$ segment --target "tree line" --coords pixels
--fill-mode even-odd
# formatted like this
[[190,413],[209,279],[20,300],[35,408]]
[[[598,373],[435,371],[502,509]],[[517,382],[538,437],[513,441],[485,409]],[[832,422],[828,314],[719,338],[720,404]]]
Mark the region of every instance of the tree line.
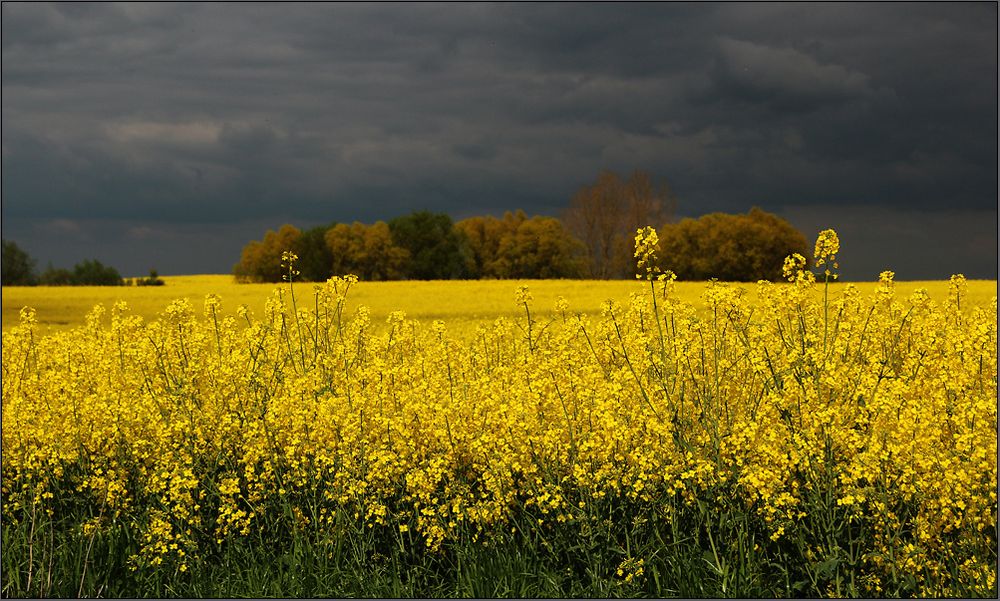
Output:
[[3,286],[68,286],[77,285],[100,286],[120,286],[124,285],[153,286],[163,285],[164,281],[159,278],[156,270],[151,270],[148,278],[122,278],[118,270],[95,259],[83,260],[70,269],[53,267],[50,263],[42,273],[36,273],[35,260],[13,241],[2,240],[2,268],[0,278]]
[[606,170],[591,184],[583,187],[575,194],[561,217],[527,216],[523,210],[508,211],[502,217],[476,216],[454,222],[448,214],[421,211],[374,223],[335,223],[303,230],[287,224],[244,246],[233,272],[239,282],[277,282],[282,280],[282,253],[290,250],[298,255],[299,278],[311,281],[323,281],[334,275],[352,273],[364,280],[509,279],[589,278],[596,279],[630,278],[635,274],[634,239],[637,228],[650,225],[658,228],[662,269],[674,271],[679,279],[698,280],[713,278],[734,281],[779,280],[784,258],[793,253],[809,256],[806,238],[785,220],[754,207],[746,214],[713,213],[696,219],[672,220],[677,201],[667,184],[655,184],[646,172],[636,171],[626,178]]
[[[548,279],[571,278],[613,279],[630,278],[635,274],[634,243],[636,229],[650,225],[658,228],[660,270],[672,270],[681,280],[719,279],[733,281],[780,280],[784,258],[793,253],[810,256],[805,237],[783,219],[754,207],[746,215],[717,213],[674,221],[676,199],[666,183],[654,183],[647,173],[638,170],[626,177],[604,170],[593,183],[580,188],[560,217],[530,216],[520,209],[500,216],[475,216],[455,222],[447,214],[421,211],[374,223],[335,223],[303,230],[288,224],[246,244],[232,272],[240,282],[281,282],[283,251],[296,252],[301,280],[324,281],[332,276],[352,273],[364,280],[439,279]],[[2,285],[162,285],[154,269],[148,278],[123,279],[116,269],[91,259],[68,269],[49,267],[38,275],[31,257],[14,243],[3,240]]]

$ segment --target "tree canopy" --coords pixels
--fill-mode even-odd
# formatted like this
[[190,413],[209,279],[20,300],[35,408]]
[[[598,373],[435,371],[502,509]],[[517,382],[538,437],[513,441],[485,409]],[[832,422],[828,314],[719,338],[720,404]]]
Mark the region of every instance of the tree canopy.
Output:
[[676,223],[663,225],[659,233],[660,260],[661,268],[674,271],[679,279],[702,280],[713,278],[726,281],[754,281],[763,280],[778,281],[782,279],[782,268],[785,257],[793,253],[809,257],[809,248],[804,236],[786,221],[775,215],[754,207],[746,214],[711,213],[696,219],[686,218]]
[[447,214],[418,211],[405,216],[395,218],[388,223],[393,243],[409,252],[402,270],[408,279],[432,280],[437,279],[459,279],[471,277],[471,255],[463,237],[455,230],[452,220]]
[[268,230],[261,241],[252,241],[243,248],[240,260],[234,267],[234,274],[238,281],[249,282],[280,282],[284,274],[282,269],[281,258],[284,251],[294,251],[298,248],[302,235],[301,230],[289,224],[284,224],[278,231]]
[[2,240],[2,285],[9,286],[31,285],[35,283],[34,260],[13,241]]
[[302,231],[297,246],[294,250],[298,256],[297,268],[300,272],[301,278],[308,281],[324,281],[332,276],[333,255],[326,242],[326,232],[337,224],[332,223],[327,226],[319,226]]
[[371,225],[355,222],[351,225],[338,224],[328,230],[325,235],[326,244],[332,258],[332,275],[342,275],[352,273],[364,280],[390,280],[401,279],[405,274],[404,270],[409,258],[409,252],[394,243],[389,226],[383,220]]
[[781,279],[784,258],[793,252],[809,256],[805,238],[783,219],[754,207],[746,214],[736,215],[717,213],[671,223],[676,200],[667,183],[656,184],[646,172],[636,170],[626,179],[611,171],[603,171],[593,184],[582,187],[573,197],[562,219],[538,215],[530,217],[522,210],[508,211],[500,218],[488,215],[470,217],[454,223],[448,214],[420,211],[373,223],[334,223],[302,230],[287,223],[276,231],[267,231],[262,240],[247,243],[233,272],[239,281],[280,282],[284,274],[281,262],[282,253],[290,250],[298,254],[299,279],[322,282],[332,276],[352,273],[364,280],[493,278],[497,279],[588,278],[630,278],[635,272],[635,237],[637,228],[660,225],[660,268],[673,270],[680,278],[748,281]]
[[117,270],[113,267],[104,265],[99,261],[95,259],[91,260],[85,260],[75,265],[72,274],[71,282],[75,285],[108,286],[118,286],[123,285],[123,279]]
[[582,242],[585,251],[587,276],[597,279],[622,278],[634,273],[634,236],[638,228],[667,222],[672,216],[676,201],[667,183],[655,185],[647,172],[636,170],[624,181],[617,173],[605,170],[598,177],[594,184],[582,187],[573,197],[564,218],[567,229]]
[[49,286],[76,285],[105,286],[118,286],[124,284],[124,280],[114,267],[108,266],[95,259],[85,260],[75,265],[72,270],[56,268],[49,264],[40,276],[36,276],[34,269],[35,263],[34,259],[14,242],[2,240],[2,286],[29,286],[39,284]]
[[473,265],[472,271],[476,277],[501,279],[514,278],[577,278],[583,275],[582,245],[564,227],[558,219],[539,216],[528,218],[521,209],[514,213],[506,212],[502,220],[491,216],[469,218],[456,224],[456,228],[464,234],[472,253]]

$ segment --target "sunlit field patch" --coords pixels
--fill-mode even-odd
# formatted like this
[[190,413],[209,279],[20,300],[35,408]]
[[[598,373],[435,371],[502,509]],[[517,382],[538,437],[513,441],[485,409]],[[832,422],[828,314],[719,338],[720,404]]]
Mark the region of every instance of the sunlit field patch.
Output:
[[[827,284],[839,248],[832,230],[820,234],[815,273],[790,256],[784,284],[681,284],[654,269],[655,233],[644,229],[635,238],[642,279],[632,282],[359,283],[350,277],[264,288],[220,285],[197,300],[172,300],[147,315],[125,300],[91,311],[81,324],[44,335],[36,312],[24,309],[3,336],[3,594],[142,596],[709,596],[775,597],[997,596],[997,287],[982,301],[962,277],[928,285],[895,283],[889,271],[870,284]],[[155,290],[165,300],[204,284],[197,278]]]
[[[404,310],[410,318],[422,321],[443,319],[457,336],[474,331],[475,325],[490,322],[500,316],[514,317],[518,310],[510,302],[511,290],[522,284],[529,285],[539,307],[550,307],[559,296],[571,300],[575,310],[594,316],[599,315],[601,303],[609,298],[625,304],[630,294],[644,290],[638,282],[627,280],[496,280],[448,281],[359,282],[352,290],[347,307],[349,313],[362,304],[368,307],[374,323],[383,323],[391,311]],[[255,315],[261,313],[275,284],[237,284],[230,275],[193,275],[189,276],[163,276],[167,285],[160,287],[5,287],[2,292],[2,323],[4,332],[17,325],[19,312],[25,305],[35,309],[38,331],[44,333],[63,331],[82,325],[85,317],[97,303],[109,308],[120,300],[127,302],[132,313],[148,321],[156,318],[171,301],[182,298],[198,303],[208,294],[215,294],[224,299],[221,315],[235,315],[236,307],[246,304]],[[898,295],[907,296],[920,287],[926,289],[931,299],[941,304],[947,297],[949,282],[945,281],[896,281]],[[985,306],[997,292],[997,280],[969,280],[967,306]],[[706,282],[676,282],[676,297],[697,306]],[[746,291],[743,297],[752,302],[756,297],[756,284],[735,283],[729,286]],[[846,284],[834,282],[829,289],[837,295]],[[873,283],[857,282],[858,289],[872,289]],[[308,291],[312,283],[299,283],[299,288]],[[104,324],[110,324],[110,316],[106,314]]]

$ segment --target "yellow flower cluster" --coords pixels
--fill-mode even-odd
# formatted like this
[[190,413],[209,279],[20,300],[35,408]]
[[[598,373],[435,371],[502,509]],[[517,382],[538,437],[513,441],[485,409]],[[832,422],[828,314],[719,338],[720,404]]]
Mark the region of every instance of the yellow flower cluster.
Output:
[[[627,307],[610,302],[599,319],[573,314],[563,298],[549,314],[532,314],[530,291],[521,287],[514,296],[526,317],[479,327],[469,344],[452,339],[444,323],[422,324],[393,312],[384,331],[374,327],[364,306],[346,316],[346,294],[356,278],[335,278],[315,287],[305,310],[283,289],[276,289],[262,316],[221,317],[219,297],[207,297],[200,316],[188,301],[176,301],[148,324],[118,303],[106,328],[97,307],[83,327],[39,339],[30,310],[3,339],[2,382],[3,513],[16,521],[26,507],[47,507],[53,497],[85,499],[98,513],[129,523],[143,538],[136,566],[183,561],[199,547],[249,535],[260,521],[280,521],[285,506],[289,527],[325,529],[334,538],[342,515],[422,541],[431,551],[460,532],[511,531],[513,517],[528,511],[537,527],[580,522],[587,503],[606,498],[629,499],[665,516],[674,500],[695,504],[709,490],[727,489],[766,525],[768,537],[777,542],[807,521],[816,489],[828,491],[831,505],[871,524],[872,541],[864,557],[865,582],[880,583],[899,571],[911,574],[928,594],[949,594],[954,578],[995,579],[994,560],[963,541],[981,541],[997,528],[997,298],[990,307],[961,307],[961,280],[955,278],[953,298],[939,308],[925,294],[897,300],[888,274],[868,297],[851,285],[824,307],[809,290],[816,282],[802,275],[806,261],[795,257],[786,265],[791,284],[760,283],[755,300],[722,283],[711,283],[699,309],[672,296],[673,278],[659,278],[651,295],[633,297]],[[617,571],[625,583],[643,575],[643,560],[628,558]],[[834,233],[815,256],[830,261],[839,248]]]
[[815,265],[817,268],[826,266],[824,272],[826,276],[832,275],[834,270],[839,267],[836,259],[836,255],[839,251],[839,239],[835,231],[831,229],[820,231],[814,249],[814,255]]
[[620,584],[630,584],[635,580],[642,577],[644,573],[644,560],[640,558],[638,559],[629,557],[622,561],[619,565],[616,571],[616,575],[620,580]]
[[652,280],[654,275],[659,272],[656,266],[656,257],[659,241],[657,231],[653,228],[648,226],[638,230],[634,240],[635,244],[635,249],[634,257],[636,260],[637,269],[640,273],[635,274],[637,279],[643,279]]

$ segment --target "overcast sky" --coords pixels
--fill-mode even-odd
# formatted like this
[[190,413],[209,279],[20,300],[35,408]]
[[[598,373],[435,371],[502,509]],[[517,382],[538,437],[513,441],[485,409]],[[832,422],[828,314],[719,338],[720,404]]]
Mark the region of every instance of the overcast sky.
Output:
[[603,168],[626,174],[638,168],[669,184],[678,198],[678,216],[747,211],[755,205],[787,218],[812,241],[820,228],[838,229],[844,278],[870,281],[888,267],[901,279],[943,278],[959,271],[976,278],[997,278],[997,3],[649,4],[26,4],[5,2],[2,7],[2,231],[39,261],[69,267],[83,258],[97,258],[128,275],[230,272],[244,243],[286,222],[305,227],[336,221],[374,222],[425,208],[460,218],[521,208],[529,214],[559,215],[577,189],[594,181]]

